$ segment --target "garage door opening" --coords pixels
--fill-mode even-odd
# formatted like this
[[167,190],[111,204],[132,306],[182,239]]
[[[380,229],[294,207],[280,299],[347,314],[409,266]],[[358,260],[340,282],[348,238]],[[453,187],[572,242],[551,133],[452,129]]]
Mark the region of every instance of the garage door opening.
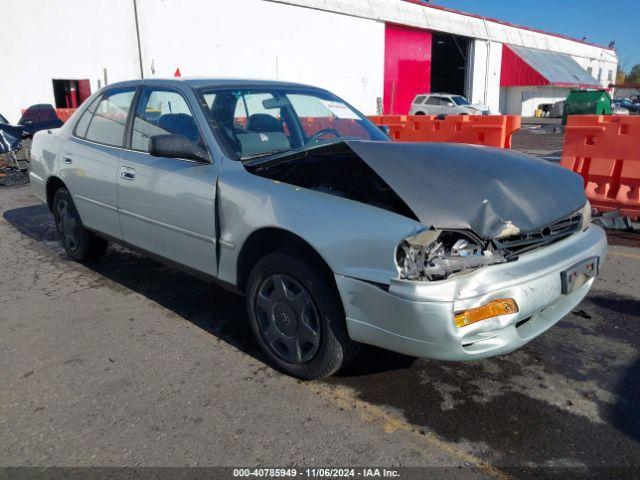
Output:
[[76,108],[87,98],[91,95],[91,89],[89,79],[78,80],[54,79],[53,81],[54,99],[55,97],[56,108]]
[[465,86],[467,71],[469,48],[469,39],[465,37],[457,36],[449,34],[433,32],[432,43],[431,74],[431,91],[463,95],[467,94]]

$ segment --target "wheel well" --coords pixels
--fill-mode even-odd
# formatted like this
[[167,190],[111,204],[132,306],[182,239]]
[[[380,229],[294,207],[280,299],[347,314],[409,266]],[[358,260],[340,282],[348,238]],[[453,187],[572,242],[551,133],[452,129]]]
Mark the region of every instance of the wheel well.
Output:
[[53,211],[53,200],[56,193],[59,188],[66,188],[66,185],[57,177],[50,177],[47,182],[46,188],[47,204],[50,211]]
[[331,282],[335,287],[335,282],[332,270],[316,250],[310,244],[300,237],[288,231],[277,228],[266,228],[253,232],[245,242],[238,257],[237,286],[244,293],[249,275],[254,265],[261,259],[267,255],[279,250],[287,250],[297,254],[331,278]]

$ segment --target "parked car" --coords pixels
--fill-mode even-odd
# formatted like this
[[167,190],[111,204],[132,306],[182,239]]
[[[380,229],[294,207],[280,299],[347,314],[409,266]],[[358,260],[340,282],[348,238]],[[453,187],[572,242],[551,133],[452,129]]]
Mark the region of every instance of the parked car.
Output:
[[616,114],[615,109],[621,109],[626,110],[628,114],[640,114],[640,104],[634,103],[628,99],[624,98],[625,99],[614,99],[612,102],[612,109],[613,107]]
[[444,93],[431,93],[429,94],[420,94],[415,97],[411,105],[409,115],[488,115],[491,111],[485,105],[477,104],[471,104],[464,96]]
[[275,367],[298,378],[313,379],[330,375],[353,357],[362,342],[410,355],[445,360],[471,360],[512,352],[550,328],[585,297],[605,257],[606,239],[602,229],[590,224],[590,207],[585,198],[581,177],[556,165],[511,151],[462,144],[393,142],[353,107],[326,90],[295,84],[267,81],[148,79],[110,85],[92,96],[59,130],[38,132],[33,141],[31,189],[52,210],[58,235],[69,257],[80,262],[94,261],[105,253],[109,239],[245,294],[248,318],[258,344]]
[[0,114],[0,124],[9,124],[9,122],[5,117]]

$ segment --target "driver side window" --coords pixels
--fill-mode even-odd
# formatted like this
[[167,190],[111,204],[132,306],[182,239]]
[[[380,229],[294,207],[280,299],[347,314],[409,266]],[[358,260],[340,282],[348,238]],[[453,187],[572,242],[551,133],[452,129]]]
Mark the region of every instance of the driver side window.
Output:
[[157,89],[145,89],[141,97],[134,120],[131,141],[131,149],[148,153],[150,136],[168,134],[181,134],[196,145],[203,145],[199,129],[190,108],[182,95],[174,91]]

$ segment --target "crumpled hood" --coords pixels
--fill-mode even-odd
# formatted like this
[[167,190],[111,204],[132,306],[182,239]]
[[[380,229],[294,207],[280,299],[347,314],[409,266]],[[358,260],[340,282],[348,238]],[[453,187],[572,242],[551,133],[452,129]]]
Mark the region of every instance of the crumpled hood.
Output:
[[579,210],[586,202],[582,178],[573,172],[543,160],[508,150],[470,145],[447,143],[418,143],[347,141],[347,145],[389,185],[405,202],[423,224],[437,228],[469,229],[486,239],[536,231]]

